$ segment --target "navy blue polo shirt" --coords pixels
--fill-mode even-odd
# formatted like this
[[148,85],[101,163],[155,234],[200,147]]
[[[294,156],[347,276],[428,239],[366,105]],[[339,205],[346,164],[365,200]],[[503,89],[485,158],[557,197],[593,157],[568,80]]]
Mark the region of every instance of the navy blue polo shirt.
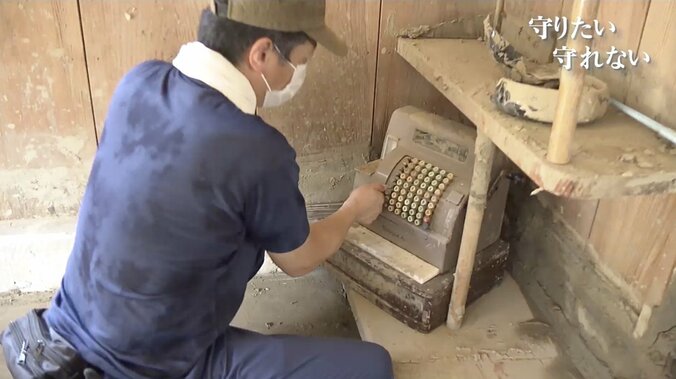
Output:
[[283,135],[256,116],[243,113],[221,93],[201,82],[187,77],[168,62],[150,61],[137,66],[124,77],[111,100],[104,131],[81,205],[75,242],[60,289],[46,315],[48,324],[74,346],[86,360],[113,377],[178,377],[201,371],[207,349],[226,330],[241,304],[247,283],[261,267],[265,251],[288,252],[304,244],[309,232],[304,199],[298,189],[299,172],[294,151]]

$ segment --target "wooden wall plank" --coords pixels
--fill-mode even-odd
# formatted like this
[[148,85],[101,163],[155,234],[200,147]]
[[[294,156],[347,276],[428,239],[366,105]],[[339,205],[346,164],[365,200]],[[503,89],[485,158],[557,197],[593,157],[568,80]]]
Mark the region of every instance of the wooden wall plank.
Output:
[[76,0],[27,1],[17,0],[2,0],[0,4],[0,57],[3,66],[0,70],[0,219],[29,217],[76,212],[92,157],[96,147],[92,114]]
[[563,0],[550,0],[546,1],[536,0],[505,0],[504,13],[504,17],[502,25],[501,34],[521,53],[539,62],[550,62],[552,59],[552,53],[557,40],[554,33],[550,38],[543,41],[528,24],[529,20],[541,16],[554,20],[555,17],[561,15],[563,4]]
[[137,64],[149,59],[172,60],[182,44],[195,39],[200,11],[206,7],[207,2],[200,0],[180,0],[169,2],[161,0],[118,0],[114,1],[100,0],[81,1],[82,23],[98,135],[101,135],[110,98],[119,81],[126,72]]
[[[606,29],[603,36],[594,38],[591,48],[601,52],[601,60],[604,56],[603,52],[608,50],[612,45],[620,49],[630,49],[637,51],[646,15],[649,0],[639,0],[630,2],[604,1],[600,3],[596,18]],[[563,218],[584,238],[589,238],[596,215],[596,210],[599,205],[599,201],[581,201],[568,199],[556,198],[550,200],[554,208],[562,212]],[[623,102],[629,87],[628,75],[631,70],[617,71],[605,66],[604,68],[590,71],[590,74],[594,75],[607,82],[613,96]],[[572,0],[564,0],[561,15],[569,18],[572,7]],[[608,26],[608,21],[612,21],[618,28],[617,33],[610,33]],[[559,48],[565,43],[565,39],[556,41]],[[599,222],[603,223],[603,214]],[[594,20],[587,20],[588,23]]]
[[424,24],[431,25],[444,21],[459,18],[493,13],[496,1],[488,0],[461,2],[442,0],[410,1],[402,0],[382,0],[380,23],[378,55],[378,65],[376,77],[375,100],[372,141],[372,157],[379,156],[389,120],[392,112],[401,106],[413,105],[452,119],[463,120],[456,108],[402,59],[396,52],[396,34],[403,29]]
[[[339,59],[320,47],[310,65],[307,80],[300,92],[289,104],[276,109],[261,111],[261,116],[284,132],[301,156],[319,152],[330,147],[368,143],[370,135],[375,71],[375,57],[379,4],[371,1],[332,0],[327,3],[327,23],[348,41],[350,52],[346,58]],[[98,131],[102,129],[110,97],[117,83],[124,73],[136,64],[151,58],[172,60],[182,43],[195,40],[199,16],[206,3],[201,0],[182,0],[169,3],[161,0],[145,1],[129,0],[111,1],[101,0],[89,0],[82,3],[83,25],[90,70]]]
[[591,233],[591,229],[596,216],[597,209],[599,202],[598,200],[584,200],[564,198],[553,195],[545,192],[538,195],[544,204],[555,212],[559,213],[563,219],[572,229],[576,231],[582,240],[587,240]]
[[[676,195],[609,200],[600,200],[598,213],[592,229],[591,241],[602,262],[618,273],[625,281],[643,295],[642,301],[651,305],[659,304],[670,280],[676,259]],[[602,78],[608,81],[613,94],[631,106],[668,125],[676,126],[676,118],[672,108],[676,101],[676,72],[671,64],[676,58],[676,42],[670,36],[676,34],[676,3],[664,1],[651,1],[648,8],[645,0],[629,4],[614,2],[602,3],[599,18],[614,21],[619,32],[610,36],[609,41],[598,40],[606,46],[614,43],[618,49],[629,49],[648,52],[654,60],[648,64],[641,61],[637,67],[628,67],[623,71],[601,74]]]
[[[605,31],[602,37],[594,38],[592,48],[600,52],[601,60],[606,59],[606,53],[614,46],[619,50],[638,50],[650,0],[636,0],[628,2],[604,1],[600,2],[597,19],[601,25],[605,27]],[[635,70],[631,67],[624,70],[615,70],[607,66],[591,71],[593,75],[605,81],[608,85],[612,96],[622,102],[626,101],[626,96],[629,89],[629,75]],[[611,33],[609,29],[609,22],[613,22],[617,27],[617,32]]]
[[651,57],[652,61],[648,63],[641,61],[638,66],[629,69],[631,83],[626,101],[631,106],[671,128],[676,130],[676,113],[673,108],[676,103],[676,71],[673,66],[676,61],[676,31],[676,2],[670,1],[655,0],[650,2],[650,6],[643,31],[639,48],[640,52],[647,52]]
[[379,1],[365,0],[328,0],[326,23],[347,42],[349,50],[347,57],[336,57],[320,46],[317,50],[308,68],[306,83],[295,98],[287,105],[274,109],[261,110],[261,116],[272,125],[279,128],[289,139],[300,155],[319,153],[331,147],[361,144],[370,142],[373,106],[376,65],[376,53],[378,34]]
[[[676,195],[667,195],[663,196],[642,197],[630,199],[608,199],[600,202],[590,240],[603,263],[611,268],[632,286],[645,296],[649,291],[656,292],[656,288],[666,288],[676,261]],[[658,305],[663,293],[653,293],[650,300],[644,297],[644,301],[652,300],[653,305]]]

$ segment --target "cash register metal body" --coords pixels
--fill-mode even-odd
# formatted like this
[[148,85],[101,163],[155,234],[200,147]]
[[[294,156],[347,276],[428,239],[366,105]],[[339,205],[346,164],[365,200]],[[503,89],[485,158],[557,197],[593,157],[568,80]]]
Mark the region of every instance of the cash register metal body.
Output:
[[[340,252],[330,260],[328,266],[343,282],[406,324],[422,332],[428,332],[445,321],[453,279],[453,272],[457,260],[474,161],[475,129],[407,105],[393,112],[380,159],[357,168],[354,187],[369,183],[383,183],[386,187],[384,212],[372,224],[352,228]],[[501,164],[496,164],[488,197],[486,211],[481,230],[474,273],[469,295],[470,302],[486,292],[501,280],[508,252],[508,244],[499,239],[509,182],[500,171]]]

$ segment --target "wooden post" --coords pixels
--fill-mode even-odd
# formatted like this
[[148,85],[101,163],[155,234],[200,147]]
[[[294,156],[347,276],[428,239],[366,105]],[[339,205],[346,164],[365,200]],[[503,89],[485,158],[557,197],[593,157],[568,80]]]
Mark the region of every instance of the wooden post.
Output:
[[493,18],[493,26],[495,30],[499,32],[501,28],[502,16],[502,14],[504,6],[504,0],[496,0],[496,7]]
[[[565,46],[576,51],[576,55],[573,60],[570,71],[562,68],[561,72],[558,101],[549,141],[547,159],[551,162],[557,164],[567,164],[570,160],[570,149],[577,124],[578,109],[583,87],[586,70],[580,66],[580,57],[585,51],[586,40],[580,36],[579,31],[575,39],[571,39],[572,31],[569,27],[567,42]],[[586,23],[591,24],[596,16],[599,4],[598,0],[575,0],[569,21],[569,25],[580,17]]]
[[450,305],[447,320],[447,326],[451,329],[457,329],[461,326],[465,311],[465,305],[469,289],[482,222],[487,201],[487,195],[496,147],[488,137],[478,129],[475,145],[475,160],[466,215],[455,274]]

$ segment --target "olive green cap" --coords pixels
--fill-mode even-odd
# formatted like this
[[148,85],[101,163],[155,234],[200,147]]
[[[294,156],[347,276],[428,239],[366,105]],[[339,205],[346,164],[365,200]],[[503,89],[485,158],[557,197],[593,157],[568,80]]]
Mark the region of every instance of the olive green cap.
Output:
[[325,25],[325,0],[228,0],[227,9],[219,9],[219,0],[211,0],[212,8],[215,14],[245,24],[261,28],[285,32],[304,32],[323,46],[336,55],[343,56],[347,53],[347,48],[344,42],[331,30]]

